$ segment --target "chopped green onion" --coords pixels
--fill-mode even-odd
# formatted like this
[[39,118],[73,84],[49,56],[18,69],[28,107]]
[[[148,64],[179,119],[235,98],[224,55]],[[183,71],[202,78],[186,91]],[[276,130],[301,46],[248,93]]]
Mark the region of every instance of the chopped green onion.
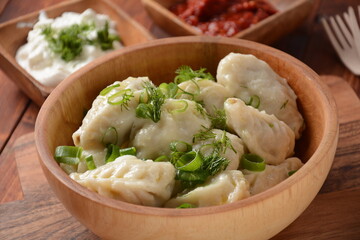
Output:
[[109,144],[107,148],[107,153],[105,159],[105,161],[106,163],[114,161],[114,160],[120,156],[120,150],[118,146],[113,144]]
[[159,86],[159,88],[162,92],[167,98],[176,98],[177,93],[178,91],[178,87],[175,83],[171,82],[172,83],[161,83]]
[[108,86],[106,88],[101,91],[99,95],[101,96],[105,96],[107,94],[112,90],[115,88],[120,86],[120,84],[116,84]]
[[121,108],[123,105],[126,109],[128,104],[128,103],[132,97],[134,97],[133,93],[131,89],[124,89],[114,94],[109,97],[108,98],[108,103],[112,105],[121,105]]
[[60,163],[70,164],[71,165],[75,165],[79,163],[82,152],[82,148],[81,147],[69,146],[57,146],[55,150],[55,154],[54,156],[56,161]]
[[192,150],[192,146],[189,144],[183,141],[174,141],[170,143],[170,150],[174,152],[188,152]]
[[91,155],[90,155],[85,158],[85,159],[87,166],[89,170],[92,170],[96,168],[96,166],[93,160],[93,156]]
[[168,161],[168,157],[164,155],[158,157],[153,161],[156,162],[164,162]]
[[252,171],[257,171],[259,172],[265,170],[266,165],[264,159],[259,156],[255,154],[250,153],[248,154],[243,154],[241,158],[241,166],[245,169]]
[[[180,105],[180,106],[181,108],[171,110],[170,113],[174,114],[175,113],[185,112],[188,107],[188,105],[187,101],[183,100],[179,100],[175,102],[175,105]],[[183,106],[181,106],[182,103]]]
[[134,147],[130,147],[128,148],[120,149],[119,152],[120,156],[128,155],[132,155],[135,156],[136,154],[136,148]]
[[106,146],[109,144],[117,144],[118,140],[118,133],[115,127],[109,127],[104,134],[102,139],[102,143],[105,147]]
[[294,174],[294,173],[298,171],[296,170],[292,170],[294,171],[289,171],[288,174],[288,176],[290,176]]
[[191,208],[196,208],[196,206],[189,203],[184,203],[182,204],[177,207],[178,209]]
[[205,182],[209,175],[206,172],[202,171],[197,171],[191,172],[178,170],[176,175],[176,179],[179,180],[185,181],[196,184]]
[[251,95],[249,102],[245,104],[248,105],[249,105],[255,108],[258,108],[260,105],[260,100],[259,96],[255,95],[253,95],[252,97]]
[[177,168],[179,170],[191,172],[198,170],[201,166],[203,162],[201,155],[200,156],[199,152],[192,151],[187,153],[186,153],[179,158],[175,165]]

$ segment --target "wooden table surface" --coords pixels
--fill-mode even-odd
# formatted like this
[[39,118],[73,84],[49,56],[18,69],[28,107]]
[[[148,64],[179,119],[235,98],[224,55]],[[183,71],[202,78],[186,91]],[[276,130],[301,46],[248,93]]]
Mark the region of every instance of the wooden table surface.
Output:
[[[348,6],[355,6],[360,3],[359,0],[314,0],[314,7],[312,12],[306,22],[294,32],[271,45],[290,54],[299,59],[308,65],[320,75],[333,75],[338,76],[345,80],[355,92],[358,97],[360,96],[360,78],[354,75],[344,67],[330,44],[319,20],[323,16],[338,14],[346,10]],[[33,132],[36,118],[39,108],[15,86],[11,80],[0,71],[0,204],[12,202],[24,199],[23,191],[15,159],[15,152],[13,148],[18,138],[25,134]],[[5,6],[0,14],[0,23],[1,23],[24,14],[32,12],[56,3],[61,2],[61,0],[34,0],[30,1],[16,0],[0,0],[0,7]],[[170,37],[154,24],[143,8],[139,0],[112,0],[128,13],[136,20],[148,29],[156,38]],[[358,187],[354,188],[348,187],[349,192],[344,195],[350,201],[352,196],[356,196],[358,200],[360,190],[359,185],[351,185]],[[359,206],[354,213],[352,228],[360,228],[360,219]],[[333,183],[326,186],[325,192],[330,192],[338,187],[340,183]],[[358,169],[360,169],[360,156],[359,151],[355,149]],[[330,239],[345,239],[344,234],[343,237],[339,235]],[[353,180],[359,183],[360,172]],[[359,125],[355,137],[360,138]],[[342,171],[346,172],[346,166],[343,167],[338,174]],[[356,146],[360,149],[360,144]]]

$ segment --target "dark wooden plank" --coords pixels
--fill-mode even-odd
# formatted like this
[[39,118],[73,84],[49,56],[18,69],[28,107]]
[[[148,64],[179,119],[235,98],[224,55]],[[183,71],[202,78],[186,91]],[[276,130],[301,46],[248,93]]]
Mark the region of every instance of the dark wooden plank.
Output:
[[[318,239],[322,240],[335,239],[353,239],[360,234],[360,182],[355,178],[345,178],[343,172],[350,176],[359,175],[359,171],[355,166],[360,160],[358,152],[350,151],[346,157],[342,158],[343,149],[352,149],[354,145],[358,144],[360,140],[357,136],[360,130],[360,110],[360,103],[350,86],[340,78],[327,76],[324,80],[329,84],[338,104],[341,124],[340,128],[339,149],[333,167],[321,192],[299,218],[292,223],[289,227],[273,238],[274,240],[289,239]],[[33,132],[19,138],[13,145],[12,153],[15,153],[24,196],[24,200],[0,204],[0,239],[90,239],[98,239],[94,235],[72,217],[68,213],[57,199],[50,189],[41,170],[37,157]],[[32,125],[34,119],[28,119],[28,125]],[[349,100],[343,100],[345,96]]]
[[330,1],[326,0],[322,0],[319,9],[315,18],[313,22],[313,30],[311,33],[311,39],[307,47],[305,56],[302,60],[307,64],[320,75],[336,75],[341,77],[345,79],[351,86],[354,89],[358,96],[360,96],[360,77],[357,77],[350,72],[342,63],[336,53],[330,42],[320,21],[321,18],[324,17],[332,16],[336,14],[341,14],[347,10],[348,6],[355,6],[359,5],[359,0],[334,0]]
[[36,105],[32,103],[27,109],[27,110],[17,126],[16,130],[12,134],[10,139],[0,156],[0,203],[8,202],[22,199],[23,197],[22,191],[15,160],[15,151],[13,148],[14,143],[18,137],[19,137],[30,132],[33,132],[36,118],[39,109]]
[[342,191],[338,191],[330,193],[318,195],[315,199],[299,218],[294,221],[290,226],[276,236],[272,240],[322,240],[336,239],[337,240],[352,240],[359,239],[360,233],[360,188],[355,188]]
[[0,239],[77,239],[99,239],[71,216],[64,208],[52,192],[42,172],[37,156],[34,139],[34,134],[30,133],[18,139],[13,149],[16,154],[18,168],[23,190],[25,196],[24,200],[3,204],[0,205]]
[[1,153],[10,137],[27,106],[29,101],[27,97],[15,86],[15,84],[8,79],[0,69],[0,153]]

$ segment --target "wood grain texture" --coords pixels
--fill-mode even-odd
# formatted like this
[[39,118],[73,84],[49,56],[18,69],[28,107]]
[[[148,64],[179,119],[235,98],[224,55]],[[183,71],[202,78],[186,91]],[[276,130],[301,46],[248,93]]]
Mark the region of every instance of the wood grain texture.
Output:
[[[162,239],[169,239],[172,235],[177,239],[205,237],[210,240],[222,237],[229,240],[240,234],[243,239],[262,239],[271,237],[291,223],[308,205],[316,195],[324,181],[332,163],[336,148],[338,128],[334,101],[317,74],[296,59],[272,48],[252,42],[237,39],[194,36],[188,37],[165,39],[154,41],[109,54],[106,58],[95,61],[73,75],[57,87],[48,98],[38,116],[35,133],[37,146],[45,174],[50,184],[61,201],[74,216],[96,234],[107,239],[121,238],[142,239],[149,235]],[[89,108],[93,100],[103,88],[119,79],[125,79],[129,76],[147,76],[157,84],[170,81],[174,78],[174,72],[180,65],[188,65],[195,69],[204,67],[214,74],[220,60],[231,52],[239,52],[245,54],[252,54],[268,63],[278,74],[287,79],[289,84],[298,96],[298,102],[306,124],[306,128],[300,141],[297,142],[296,156],[307,163],[295,174],[285,181],[270,190],[235,203],[209,208],[198,208],[180,212],[175,209],[152,208],[136,206],[106,198],[75,184],[59,167],[52,157],[56,146],[71,144],[71,135],[80,125],[83,117],[82,110]],[[226,222],[242,228],[229,227],[228,231],[221,231],[220,226]],[[273,222],[265,231],[258,231],[254,221],[260,226]],[[123,226],[123,229],[109,228],[107,222],[111,221],[113,224]],[[135,227],[142,224],[142,231],[138,232]],[[167,228],[160,235],[159,228]],[[97,216],[102,216],[103,221],[99,222]],[[195,228],[199,232],[190,234]],[[152,56],[163,56],[157,59]],[[277,207],[281,205],[282,212]],[[185,233],[182,229],[188,229]]]
[[[34,143],[34,136],[32,132],[20,138],[14,143],[12,152],[16,152],[16,160],[24,193],[24,200],[0,205],[0,239],[84,239],[99,239],[90,232],[69,214],[51,191],[40,168]],[[352,179],[345,179],[352,187],[343,187],[328,183],[335,182],[341,183],[345,180],[339,174],[333,174],[339,169],[334,165],[321,191],[304,213],[288,227],[276,236],[272,240],[305,239],[315,240],[342,239],[356,239],[360,234],[360,186],[359,182],[352,183]],[[359,101],[349,85],[339,78],[330,76],[321,78],[328,83],[340,109],[352,106],[354,111],[360,107]],[[340,127],[339,148],[349,148],[360,143],[358,138],[347,142],[348,131]],[[354,117],[349,108],[348,113],[341,111],[339,117],[341,126],[350,124],[346,121],[357,121],[353,129],[358,129],[360,125],[360,116]],[[351,154],[343,160],[343,165],[352,164],[352,160],[360,161],[360,156],[353,157]],[[356,169],[349,168],[351,174],[360,174]],[[339,161],[339,156],[335,157],[335,163]],[[344,97],[351,96],[344,101]],[[346,114],[351,115],[349,120]]]
[[[292,1],[282,0],[268,0],[278,11],[275,15],[271,16],[248,28],[240,32],[233,36],[235,38],[240,38],[269,44],[272,43],[293,30],[301,24],[311,11],[312,5],[312,1],[308,0],[296,0]],[[176,36],[201,35],[199,31],[195,30],[193,26],[187,24],[168,10],[169,7],[179,1],[175,0],[141,0],[145,7],[145,8],[155,23],[156,23],[169,33]]]
[[0,156],[0,203],[13,201],[22,199],[23,195],[18,175],[18,171],[16,167],[15,156],[13,145],[17,138],[25,134],[33,131],[36,117],[39,109],[36,105],[32,103],[28,108],[28,111],[21,117],[20,122],[15,129]]
[[[0,65],[2,69],[18,87],[32,99],[36,103],[41,106],[46,96],[55,88],[44,85],[35,79],[15,61],[16,50],[26,42],[27,35],[31,28],[19,28],[17,24],[23,22],[30,23],[34,23],[37,21],[39,13],[37,11],[9,21],[0,25]],[[54,18],[61,15],[62,13],[71,11],[76,12],[82,12],[90,7],[98,13],[105,14],[109,16],[113,21],[117,23],[116,29],[120,36],[124,45],[127,46],[146,42],[154,38],[150,33],[116,5],[112,2],[107,0],[71,0],[69,1],[65,1],[53,6],[43,9],[50,18]],[[11,35],[14,37],[5,37]]]

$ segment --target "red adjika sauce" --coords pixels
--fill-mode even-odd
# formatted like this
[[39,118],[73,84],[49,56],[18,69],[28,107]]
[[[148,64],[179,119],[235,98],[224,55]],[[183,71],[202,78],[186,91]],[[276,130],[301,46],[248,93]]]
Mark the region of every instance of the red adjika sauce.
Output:
[[170,10],[185,22],[199,29],[204,35],[219,36],[217,35],[230,37],[256,23],[277,12],[277,10],[265,0],[188,0],[174,5],[170,7]]

